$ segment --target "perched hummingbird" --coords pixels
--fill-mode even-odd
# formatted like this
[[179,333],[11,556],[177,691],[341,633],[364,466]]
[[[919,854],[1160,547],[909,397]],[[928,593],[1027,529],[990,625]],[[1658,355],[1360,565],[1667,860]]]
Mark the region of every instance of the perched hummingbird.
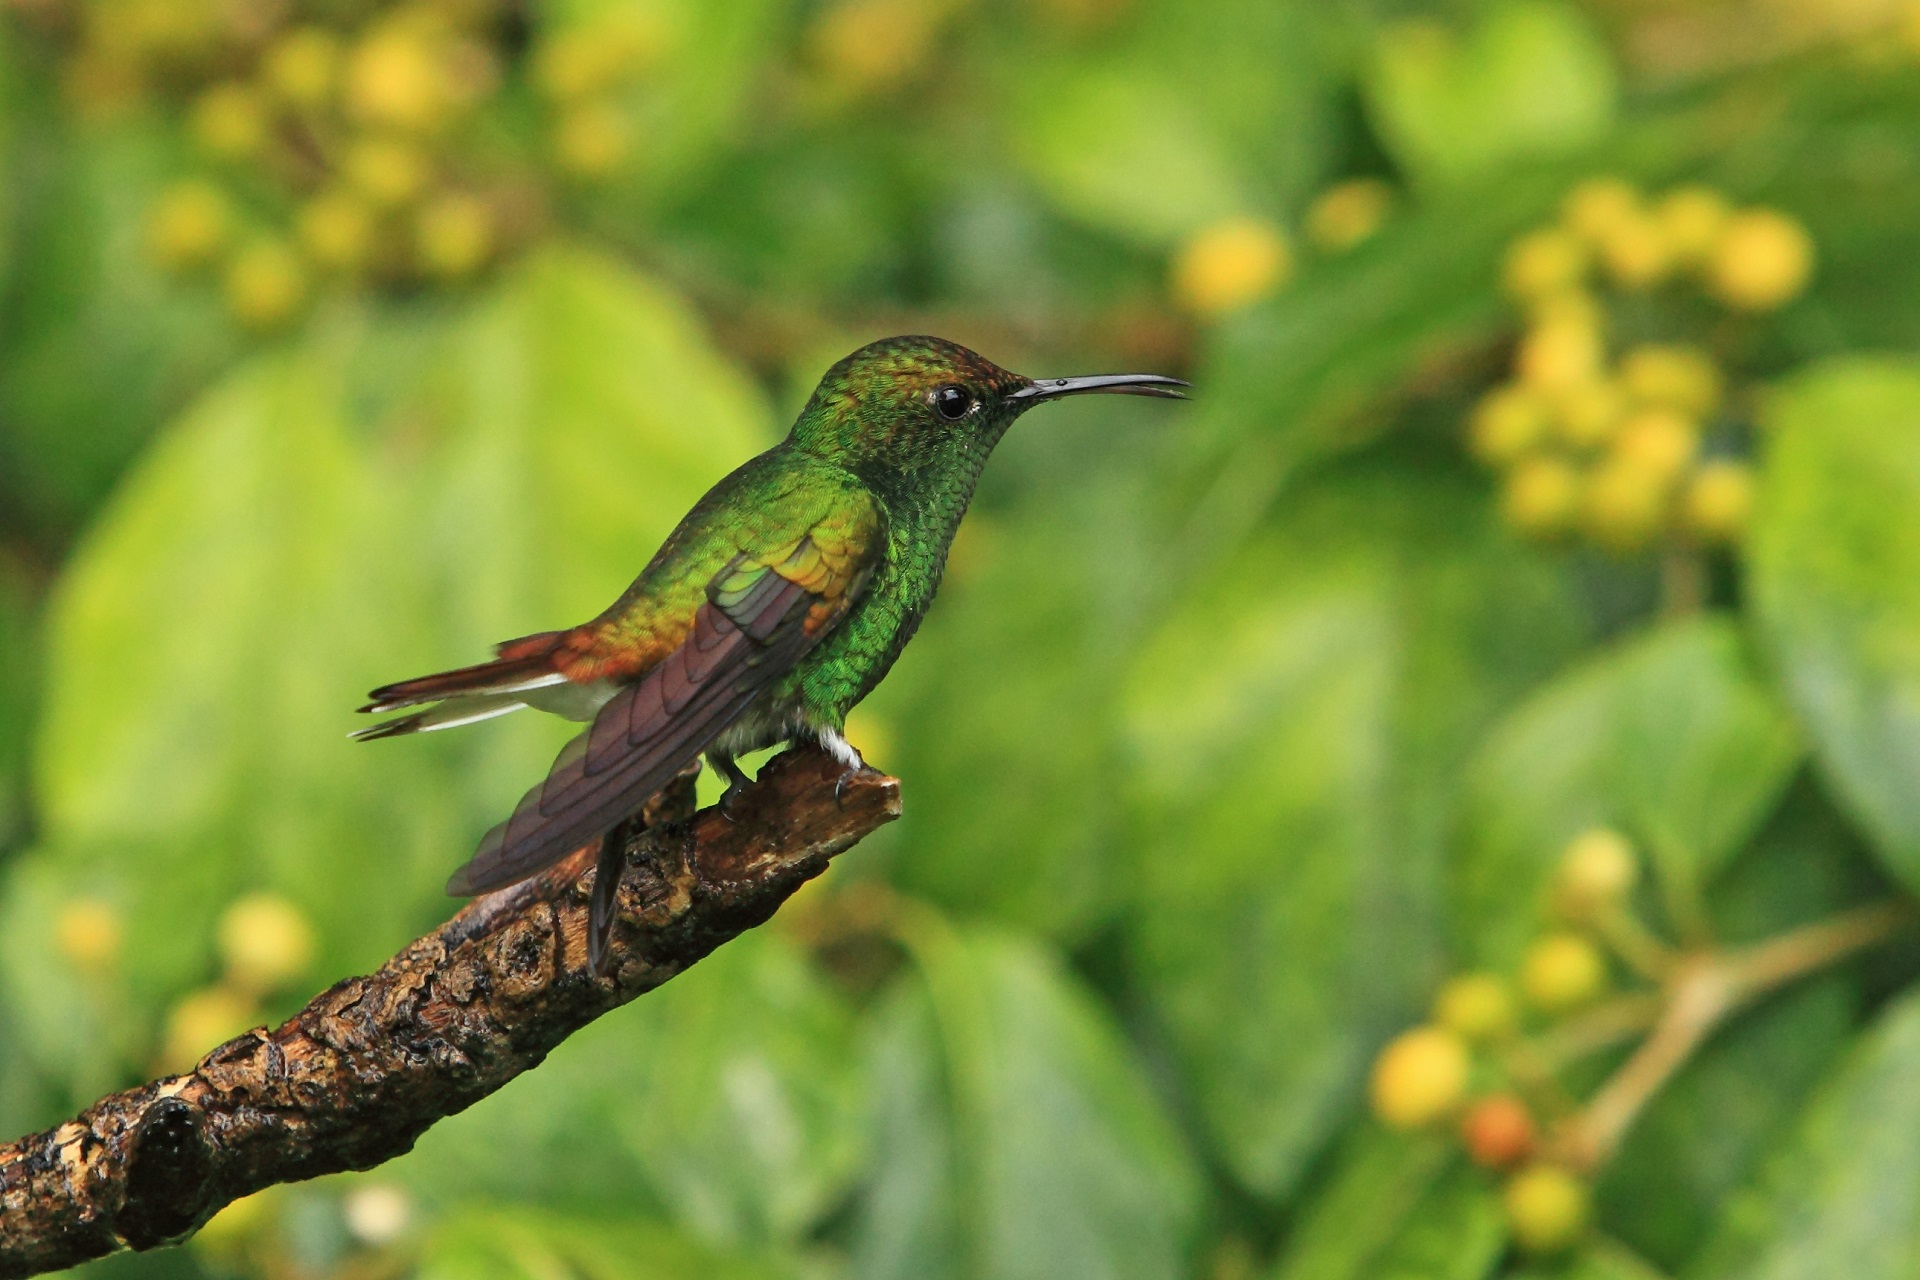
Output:
[[601,968],[624,851],[619,826],[701,755],[728,782],[727,805],[749,784],[735,757],[789,740],[813,739],[852,772],[865,763],[841,735],[847,714],[887,673],[918,626],[938,587],[948,551],[990,452],[1016,418],[1034,405],[1079,393],[1115,393],[1180,398],[1184,382],[1160,375],[1115,375],[1036,380],[1007,371],[953,342],[912,335],[872,342],[827,371],[785,439],[725,477],[696,504],[621,597],[591,622],[503,642],[493,661],[374,689],[366,713],[422,708],[354,734],[369,739],[444,729],[532,707],[591,725],[563,749],[551,770],[447,884],[455,896],[492,891],[537,873],[593,839],[602,842],[591,913],[590,948],[595,969]]

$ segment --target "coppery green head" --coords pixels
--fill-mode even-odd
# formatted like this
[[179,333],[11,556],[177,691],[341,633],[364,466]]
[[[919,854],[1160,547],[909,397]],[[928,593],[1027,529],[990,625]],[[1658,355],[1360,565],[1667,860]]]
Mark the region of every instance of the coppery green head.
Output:
[[933,336],[902,336],[875,341],[845,357],[828,370],[792,428],[794,445],[864,471],[873,468],[912,473],[947,459],[983,459],[1016,418],[1037,404],[1075,394],[1112,393],[1181,398],[1184,381],[1152,373],[1035,380],[1000,367],[962,346]]

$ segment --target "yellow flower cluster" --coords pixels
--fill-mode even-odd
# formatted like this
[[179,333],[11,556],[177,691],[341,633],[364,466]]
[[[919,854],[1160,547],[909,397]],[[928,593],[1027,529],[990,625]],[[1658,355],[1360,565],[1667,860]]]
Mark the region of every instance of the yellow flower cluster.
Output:
[[840,0],[819,10],[806,34],[809,58],[831,96],[851,98],[884,94],[909,83],[920,74],[937,46],[937,36],[953,5],[947,0]]
[[[218,921],[216,940],[222,968],[218,981],[183,996],[168,1013],[155,1068],[163,1072],[184,1069],[221,1042],[259,1023],[262,1000],[290,989],[306,976],[313,962],[317,941],[313,925],[297,906],[275,893],[254,891],[231,902]],[[52,919],[54,948],[73,973],[111,994],[126,978],[121,961],[126,926],[119,908],[106,900],[81,896],[63,904]]]
[[[475,110],[495,94],[500,76],[484,10],[421,3],[377,12],[354,31],[296,21],[263,30],[206,26],[207,62],[143,67],[142,73],[158,90],[184,99],[184,122],[204,171],[164,191],[148,212],[148,248],[155,261],[176,272],[213,271],[235,318],[251,328],[273,329],[299,316],[323,276],[399,281],[460,278],[482,267],[497,249],[505,221],[497,194],[462,172],[458,140]],[[81,65],[103,56],[92,39],[76,57]]]
[[631,154],[633,129],[621,93],[657,61],[664,41],[659,26],[623,9],[542,35],[527,60],[531,83],[545,103],[549,125],[544,157],[521,151],[481,125],[478,114],[497,99],[509,71],[500,0],[409,0],[381,6],[235,5],[219,0],[71,0],[75,44],[66,64],[68,90],[83,108],[106,113],[154,99],[177,107],[200,172],[165,189],[147,211],[147,248],[151,259],[169,271],[212,275],[237,321],[256,330],[280,327],[299,317],[323,280],[406,288],[465,279],[525,242],[540,225],[547,202],[543,164],[582,179],[606,178]]
[[112,903],[96,898],[77,898],[64,903],[54,918],[54,942],[59,954],[77,974],[96,979],[116,976],[124,939],[124,922],[120,912]]
[[597,20],[560,30],[544,41],[534,58],[534,81],[555,112],[551,141],[553,160],[563,171],[583,180],[604,179],[618,170],[630,158],[635,142],[635,125],[622,93],[659,62],[667,44],[665,31],[642,10],[609,9]]
[[1801,294],[1813,274],[1813,242],[1797,222],[1771,209],[1734,209],[1719,192],[1686,185],[1652,200],[1620,179],[1586,181],[1567,196],[1559,222],[1524,234],[1509,247],[1502,269],[1502,287],[1526,315],[1526,327],[1515,349],[1513,376],[1481,399],[1469,420],[1469,444],[1476,456],[1503,475],[1502,511],[1512,528],[1540,540],[1579,537],[1618,554],[1635,553],[1663,540],[1701,545],[1732,544],[1744,531],[1753,478],[1745,460],[1703,452],[1703,437],[1723,412],[1727,380],[1718,362],[1704,347],[1688,342],[1622,342],[1614,332],[1607,297],[1685,286],[1736,314],[1771,311]]
[[1220,316],[1244,308],[1270,295],[1290,279],[1294,269],[1294,251],[1285,230],[1268,219],[1237,215],[1206,226],[1192,235],[1178,250],[1172,264],[1171,291],[1178,304],[1189,313],[1204,317]]
[[[1175,303],[1188,313],[1206,320],[1239,311],[1276,293],[1291,281],[1296,267],[1295,245],[1284,228],[1268,218],[1237,214],[1197,228],[1176,250],[1171,264],[1170,291]],[[1320,192],[1306,208],[1303,223],[1304,242],[1326,256],[1345,253],[1377,235],[1394,211],[1395,190],[1381,179],[1364,177],[1340,181]]]
[[1374,1115],[1391,1128],[1412,1132],[1451,1124],[1472,1161],[1505,1177],[1504,1202],[1513,1238],[1529,1253],[1550,1253],[1568,1246],[1584,1232],[1590,1213],[1590,1192],[1576,1152],[1562,1150],[1536,1118],[1566,1109],[1560,1090],[1538,1070],[1543,1055],[1525,1033],[1526,1022],[1551,1023],[1589,1007],[1610,989],[1613,966],[1605,947],[1617,944],[1623,921],[1632,919],[1628,900],[1639,878],[1640,860],[1630,843],[1616,831],[1600,828],[1579,835],[1562,852],[1554,885],[1554,908],[1560,920],[1526,947],[1513,977],[1485,971],[1462,974],[1442,985],[1427,1021],[1389,1042],[1374,1061],[1369,1094]]
[[1393,188],[1383,180],[1376,178],[1353,178],[1332,185],[1316,196],[1308,207],[1305,217],[1306,238],[1316,249],[1329,254],[1343,253],[1370,239],[1380,231],[1393,211],[1395,196]]

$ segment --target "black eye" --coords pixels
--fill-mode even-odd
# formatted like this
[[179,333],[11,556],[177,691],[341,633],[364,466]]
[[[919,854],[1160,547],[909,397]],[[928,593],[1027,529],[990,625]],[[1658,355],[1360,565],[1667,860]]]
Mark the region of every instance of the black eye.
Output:
[[933,405],[941,416],[950,421],[956,421],[965,416],[974,404],[974,396],[962,386],[947,383],[935,389],[932,394]]

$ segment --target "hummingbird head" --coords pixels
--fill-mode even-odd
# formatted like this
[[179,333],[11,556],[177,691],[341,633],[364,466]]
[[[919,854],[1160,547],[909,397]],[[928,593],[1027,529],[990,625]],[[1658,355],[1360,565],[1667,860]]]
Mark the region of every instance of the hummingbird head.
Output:
[[969,349],[933,336],[902,336],[870,343],[837,362],[824,376],[793,427],[793,444],[875,478],[918,475],[932,468],[971,467],[974,473],[1013,421],[1034,405],[1076,394],[1111,393],[1183,398],[1180,380],[1152,373],[1035,380],[1000,367]]

